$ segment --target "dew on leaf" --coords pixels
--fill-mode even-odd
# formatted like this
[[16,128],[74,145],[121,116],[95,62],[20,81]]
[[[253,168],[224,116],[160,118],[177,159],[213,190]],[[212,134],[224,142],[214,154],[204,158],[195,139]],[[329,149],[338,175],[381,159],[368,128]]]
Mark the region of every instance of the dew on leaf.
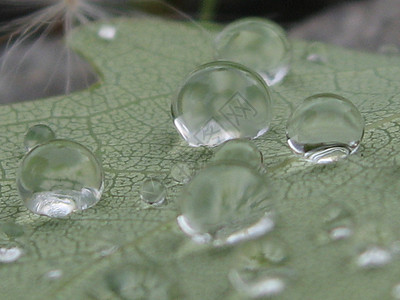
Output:
[[24,139],[24,145],[27,151],[29,151],[34,147],[54,139],[56,138],[54,131],[48,126],[43,124],[39,124],[31,127],[28,130],[25,134]]
[[386,265],[391,262],[392,258],[392,254],[387,250],[381,247],[375,246],[370,246],[357,256],[356,261],[357,266],[364,269],[369,269],[378,268]]
[[107,273],[105,278],[108,288],[121,298],[129,300],[150,299],[170,300],[174,299],[175,287],[167,276],[166,276],[157,268],[146,265],[136,264],[131,263],[114,269]]
[[264,79],[268,85],[273,85],[283,80],[289,71],[291,58],[291,46],[287,38],[284,30],[277,24],[266,20],[255,18],[246,18],[229,24],[216,38],[215,42],[217,59],[228,60],[243,64],[259,73]]
[[244,269],[238,270],[234,269],[229,274],[229,279],[232,285],[237,291],[245,296],[252,298],[272,297],[280,295],[285,290],[287,285],[286,278],[281,274],[272,271],[268,269],[262,269],[252,270]]
[[181,87],[177,96],[172,100],[172,114],[176,128],[183,138],[192,146],[216,146],[228,140],[240,138],[255,138],[268,131],[272,117],[272,105],[269,89],[260,76],[246,67],[232,62],[216,61],[199,67],[187,77]]
[[23,254],[23,250],[17,247],[13,247],[11,248],[0,248],[0,263],[9,263],[17,261],[22,255]]
[[104,184],[103,173],[101,165],[92,152],[80,144],[72,141],[64,140],[53,140],[44,144],[37,146],[25,155],[20,165],[17,176],[17,184],[19,193],[23,200],[26,207],[35,214],[44,215],[50,217],[64,217],[73,212],[84,210],[95,205],[100,199],[103,189]]
[[106,40],[110,41],[114,39],[116,39],[115,38],[117,31],[116,27],[112,25],[101,25],[101,26],[98,31],[98,36],[103,39]]
[[308,61],[313,63],[320,64],[326,64],[328,61],[328,57],[327,52],[325,47],[322,43],[318,42],[314,42],[312,43],[307,45],[305,57]]
[[211,164],[198,173],[184,189],[178,200],[182,213],[177,220],[180,228],[194,240],[199,243],[211,243],[216,246],[227,244],[234,244],[244,240],[256,238],[272,230],[275,224],[271,210],[271,190],[268,183],[257,171],[245,164],[237,162]]
[[148,204],[155,205],[160,205],[165,201],[166,197],[166,188],[162,181],[159,180],[155,178],[150,178],[145,180],[142,184],[140,191],[140,196],[143,201]]
[[54,269],[56,270],[51,270],[44,274],[43,277],[44,279],[49,280],[55,280],[60,279],[63,275],[63,271],[60,269]]
[[333,94],[318,94],[305,99],[303,103],[296,109],[288,120],[286,133],[289,145],[293,152],[312,162],[322,164],[334,162],[344,158],[353,153],[358,149],[364,133],[364,120],[357,108],[348,100],[340,96]]
[[211,160],[216,162],[219,161],[221,162],[226,161],[237,161],[248,164],[254,168],[258,170],[262,169],[263,165],[263,158],[262,154],[255,144],[252,141],[244,139],[237,139],[228,141],[221,145]]
[[192,177],[194,173],[194,169],[190,167],[187,163],[179,162],[171,166],[171,170],[170,174],[173,179],[177,182],[183,184],[188,182]]

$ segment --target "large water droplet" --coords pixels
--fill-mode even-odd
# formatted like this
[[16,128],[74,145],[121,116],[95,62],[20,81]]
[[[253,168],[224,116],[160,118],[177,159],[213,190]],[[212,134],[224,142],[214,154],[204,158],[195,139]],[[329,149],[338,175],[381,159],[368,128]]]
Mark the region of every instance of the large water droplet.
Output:
[[242,139],[238,139],[229,141],[221,145],[211,160],[216,162],[219,161],[221,162],[226,161],[237,161],[242,162],[248,164],[254,168],[260,170],[263,166],[263,158],[262,154],[258,149],[254,143],[248,140]]
[[237,291],[246,296],[251,298],[272,297],[279,295],[285,290],[287,285],[285,277],[280,274],[275,274],[272,270],[266,269],[249,270],[243,269],[245,270],[232,270],[229,274],[229,278],[233,286]]
[[179,199],[182,215],[178,217],[178,223],[183,231],[195,241],[201,243],[211,242],[216,246],[227,244],[233,244],[245,240],[261,236],[274,228],[274,221],[270,212],[271,200],[271,190],[264,177],[248,165],[234,162],[228,164],[220,163],[209,166],[197,174],[185,188]]
[[287,38],[284,30],[278,25],[272,22],[266,20],[254,18],[247,18],[231,23],[217,36],[216,40],[217,58],[237,62],[257,71],[264,79],[269,86],[278,83],[285,77],[289,70],[291,57],[291,46]]
[[23,159],[19,168],[17,178],[18,190],[27,208],[34,213],[51,217],[64,217],[75,211],[83,210],[93,206],[99,201],[103,190],[103,173],[101,165],[92,152],[85,147],[78,143],[66,140],[53,140],[32,149]]
[[0,248],[0,263],[9,263],[13,262],[17,260],[22,256],[23,252],[20,248],[16,247],[11,247],[13,248]]
[[364,120],[357,108],[348,100],[340,96],[332,94],[317,94],[306,99],[292,114],[287,124],[287,137],[290,148],[297,154],[302,156],[308,160],[317,163],[329,163],[337,161],[344,158],[353,153],[358,149],[364,133]]
[[180,183],[187,183],[192,177],[194,173],[194,169],[189,166],[188,164],[180,162],[178,162],[171,167],[171,177],[176,181]]
[[135,300],[148,299],[170,300],[174,299],[176,291],[173,284],[171,282],[159,269],[148,266],[136,264],[128,264],[120,268],[113,270],[106,275],[106,281],[109,288],[116,294],[123,299]]
[[175,126],[184,139],[192,146],[216,146],[230,139],[243,138],[255,138],[263,134],[268,130],[272,117],[272,105],[269,90],[261,77],[249,69],[236,63],[219,61],[200,66],[192,73],[186,79],[177,96],[172,102],[172,113]]
[[116,27],[112,25],[103,25],[99,28],[98,32],[98,36],[103,39],[109,41],[110,41],[114,40],[116,35],[117,31]]
[[25,134],[24,139],[24,145],[27,151],[31,150],[31,149],[37,145],[42,144],[51,140],[55,139],[55,133],[49,126],[42,124],[31,126]]
[[357,266],[361,268],[368,269],[378,268],[383,266],[386,265],[391,262],[392,258],[392,257],[391,253],[387,250],[381,247],[375,246],[370,246],[357,256],[356,262]]
[[159,180],[154,178],[150,178],[150,179],[145,180],[142,184],[140,192],[140,196],[143,201],[149,204],[154,205],[160,205],[165,201],[166,195],[166,189],[164,184]]

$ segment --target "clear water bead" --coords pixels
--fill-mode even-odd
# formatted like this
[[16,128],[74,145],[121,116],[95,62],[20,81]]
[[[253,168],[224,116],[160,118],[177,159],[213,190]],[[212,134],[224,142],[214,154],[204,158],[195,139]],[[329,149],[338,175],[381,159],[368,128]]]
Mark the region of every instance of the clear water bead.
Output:
[[42,144],[48,141],[52,140],[56,138],[54,131],[48,126],[43,124],[39,124],[31,127],[28,130],[25,134],[24,139],[24,145],[27,151],[31,150],[31,149],[37,145]]
[[192,177],[194,173],[194,169],[187,164],[182,162],[178,162],[171,167],[171,171],[170,175],[176,182],[181,183],[187,183]]
[[142,184],[140,192],[140,196],[143,201],[149,204],[154,205],[160,205],[165,201],[166,195],[166,189],[164,184],[159,180],[154,178],[150,178],[150,179],[145,180]]
[[318,64],[326,64],[328,61],[328,56],[325,45],[319,42],[313,42],[313,43],[307,45],[306,51],[305,58],[310,62]]
[[23,255],[23,251],[20,248],[16,247],[11,247],[13,248],[0,248],[0,263],[9,263],[13,262],[17,260]]
[[103,190],[103,173],[101,165],[92,152],[80,144],[72,141],[59,139],[51,141],[36,147],[26,154],[20,165],[17,176],[17,182],[18,190],[27,208],[34,213],[51,217],[64,217],[75,211],[80,211],[93,206],[99,201]]
[[216,162],[219,161],[237,161],[242,162],[248,164],[258,170],[262,169],[263,165],[263,158],[262,154],[257,147],[252,141],[244,139],[237,139],[235,140],[227,141],[226,143],[222,144],[215,154],[211,160]]
[[270,197],[271,192],[265,179],[255,170],[246,164],[235,162],[229,162],[229,164],[220,163],[208,166],[196,175],[186,187],[179,198],[179,202],[182,214],[177,219],[178,223],[182,230],[198,243],[212,243],[216,246],[227,244],[234,244],[241,241],[258,237],[272,230],[275,224],[270,211],[271,202]]
[[216,146],[230,139],[245,138],[255,138],[267,132],[272,118],[272,106],[270,94],[268,87],[259,75],[244,66],[231,62],[218,61],[203,65],[190,74],[181,87],[177,96],[172,102],[172,114],[176,128],[185,140],[192,146]]
[[344,158],[353,153],[358,149],[364,133],[364,120],[357,108],[348,100],[338,95],[332,94],[318,94],[305,99],[303,103],[295,110],[289,119],[286,132],[289,145],[293,152],[301,156],[310,161],[321,164],[334,162]]
[[217,54],[217,58],[232,61],[243,64],[259,73],[269,85],[273,85],[281,81],[287,74],[290,68],[291,54],[291,46],[287,38],[284,30],[277,24],[263,19],[253,18],[247,18],[229,24],[217,37],[215,41]]

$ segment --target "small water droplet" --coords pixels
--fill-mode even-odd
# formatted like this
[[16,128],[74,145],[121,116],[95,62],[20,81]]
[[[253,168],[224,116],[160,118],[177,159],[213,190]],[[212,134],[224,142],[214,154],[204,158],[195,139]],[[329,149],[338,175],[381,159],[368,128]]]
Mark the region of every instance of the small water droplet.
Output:
[[218,61],[200,66],[186,78],[177,96],[172,102],[172,114],[176,128],[183,138],[193,147],[203,146],[216,146],[230,139],[245,138],[255,138],[267,132],[272,118],[272,105],[270,93],[268,87],[259,75],[244,66],[231,62]]
[[191,168],[188,164],[180,162],[177,162],[179,163],[174,164],[171,169],[171,177],[176,181],[183,184],[189,182],[192,177],[194,173],[194,169]]
[[217,53],[216,52],[217,59],[223,59],[240,63],[258,72],[264,79],[268,85],[273,85],[283,80],[289,71],[291,58],[291,46],[287,38],[284,30],[277,24],[263,19],[253,18],[248,18],[239,20],[228,25],[217,37],[215,41]]
[[0,227],[3,232],[9,237],[12,238],[16,238],[21,236],[24,235],[24,231],[23,227],[13,222],[9,222],[2,224]]
[[358,149],[364,133],[364,120],[357,108],[348,100],[340,96],[332,94],[317,94],[306,99],[293,113],[289,119],[286,132],[289,146],[296,154],[300,155],[309,161],[322,164],[334,162],[344,158],[353,153]]
[[306,54],[305,56],[307,60],[313,63],[322,64],[326,64],[328,60],[328,57],[325,45],[319,42],[312,42],[314,43],[309,44],[306,49]]
[[381,45],[378,49],[378,52],[382,54],[389,55],[399,55],[400,53],[400,49],[397,45],[393,44],[383,44],[385,45]]
[[0,263],[9,263],[14,262],[20,258],[22,256],[23,252],[20,248],[16,247],[11,247],[13,248],[0,248]]
[[229,279],[232,285],[237,291],[246,296],[251,298],[272,297],[279,295],[286,289],[287,284],[285,279],[282,275],[274,274],[274,272],[268,269],[248,270],[232,270],[229,274]]
[[36,146],[44,143],[54,139],[56,138],[54,131],[48,126],[43,124],[39,124],[31,127],[28,130],[25,134],[24,139],[24,145],[27,151],[29,151]]
[[396,284],[392,289],[392,293],[391,293],[393,298],[397,300],[400,300],[400,283]]
[[47,273],[44,274],[44,278],[48,280],[55,280],[60,279],[63,275],[63,271],[59,269],[55,269],[57,270],[52,270],[47,272]]
[[175,297],[177,292],[175,287],[167,277],[157,268],[136,264],[128,264],[126,265],[111,271],[106,275],[106,281],[109,288],[116,294],[123,299],[131,299],[129,300],[138,299],[152,299],[169,300],[176,299]]
[[234,140],[228,141],[221,145],[211,160],[216,162],[219,161],[221,162],[226,161],[237,161],[249,164],[249,165],[258,170],[261,170],[263,167],[263,157],[261,153],[253,142],[249,140],[241,139]]
[[202,243],[212,242],[216,246],[227,244],[234,244],[241,241],[258,237],[272,230],[275,224],[270,208],[271,204],[270,198],[271,190],[265,179],[257,171],[245,164],[237,162],[230,162],[229,164],[221,163],[210,165],[197,174],[185,188],[179,198],[182,215],[178,217],[177,221],[182,230],[191,237],[195,242]]
[[53,140],[44,144],[37,146],[25,155],[20,165],[17,176],[17,182],[18,190],[27,208],[34,213],[51,217],[59,218],[64,217],[75,211],[81,211],[93,206],[99,201],[103,190],[103,173],[101,165],[92,152],[85,147],[78,143],[66,140]]
[[164,184],[159,180],[154,178],[150,178],[150,179],[145,180],[142,184],[140,192],[140,196],[143,201],[149,204],[154,205],[160,205],[165,201],[166,195],[166,189]]
[[368,269],[378,268],[383,266],[386,265],[391,262],[392,258],[392,257],[391,253],[387,250],[381,247],[375,246],[370,246],[360,254],[358,256],[356,260],[356,262],[357,266],[361,268]]
[[103,25],[99,28],[98,32],[98,36],[103,39],[106,40],[110,41],[115,39],[117,31],[116,27],[112,25]]

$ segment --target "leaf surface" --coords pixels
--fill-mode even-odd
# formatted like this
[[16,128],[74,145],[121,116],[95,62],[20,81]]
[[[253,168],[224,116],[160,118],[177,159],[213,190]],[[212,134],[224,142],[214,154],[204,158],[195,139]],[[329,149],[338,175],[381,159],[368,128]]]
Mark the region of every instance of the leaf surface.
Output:
[[[14,263],[0,265],[1,297],[5,299],[118,299],[118,295],[109,288],[108,276],[127,265],[143,265],[154,271],[142,279],[150,285],[160,276],[171,283],[174,297],[186,299],[230,299],[235,296],[226,274],[237,262],[238,249],[211,249],[193,244],[178,229],[175,220],[179,213],[174,199],[182,187],[170,177],[170,168],[180,161],[195,166],[206,162],[212,156],[212,149],[190,148],[181,140],[173,125],[170,115],[170,102],[183,78],[197,65],[213,59],[212,35],[190,24],[152,19],[118,19],[112,24],[117,27],[117,35],[113,41],[102,40],[97,34],[100,23],[81,28],[72,34],[69,41],[72,47],[93,63],[101,75],[101,82],[88,90],[66,96],[6,106],[0,109],[0,166],[1,170],[0,239],[2,247],[20,246],[25,254]],[[400,58],[367,54],[327,46],[327,64],[316,64],[305,60],[307,42],[295,41],[292,69],[284,83],[272,89],[275,116],[270,131],[255,142],[262,152],[269,177],[274,187],[273,193],[278,220],[274,234],[284,241],[288,248],[288,260],[283,267],[294,271],[294,277],[281,297],[287,299],[386,299],[391,297],[392,287],[400,281],[400,261],[396,258],[387,266],[373,270],[359,270],[353,262],[363,245],[376,245],[392,249],[400,237],[399,172],[397,164],[400,156]],[[106,175],[106,186],[102,199],[95,207],[64,220],[52,219],[33,215],[24,208],[16,190],[16,170],[23,153],[23,134],[29,127],[39,123],[49,124],[56,132],[58,137],[72,139],[89,147],[102,160]],[[349,99],[359,108],[366,120],[366,131],[360,152],[334,165],[321,166],[303,162],[293,155],[286,144],[285,125],[290,112],[306,97],[321,92],[337,93]],[[343,203],[352,211],[355,233],[350,239],[320,245],[315,239],[322,227],[321,208],[334,200]],[[139,200],[140,183],[147,177],[156,177],[164,181],[168,189],[168,204],[158,208],[150,208]],[[62,270],[61,278],[50,278],[48,271]],[[23,235],[8,229],[17,227],[23,231]]]

